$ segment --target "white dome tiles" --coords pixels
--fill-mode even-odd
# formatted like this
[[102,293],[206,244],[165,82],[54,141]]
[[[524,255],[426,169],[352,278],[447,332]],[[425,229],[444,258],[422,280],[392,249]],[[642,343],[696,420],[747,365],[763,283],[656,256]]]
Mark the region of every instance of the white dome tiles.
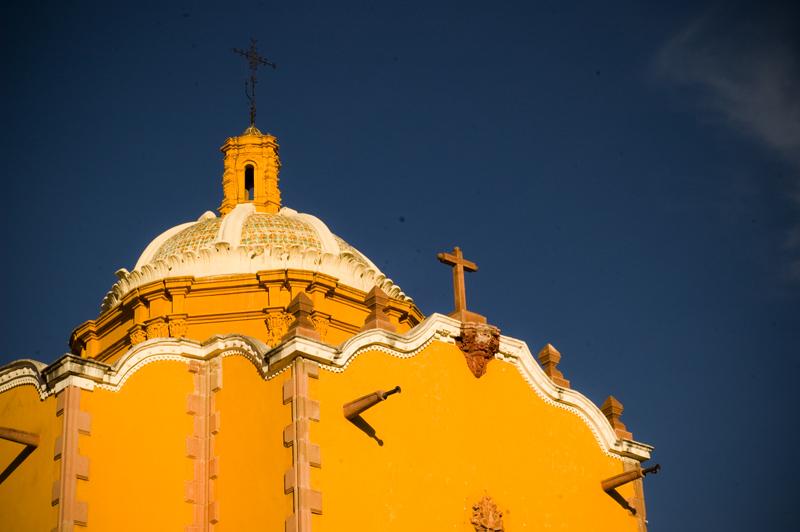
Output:
[[164,232],[146,247],[132,272],[122,269],[117,272],[118,280],[103,300],[101,307],[105,310],[116,306],[129,291],[153,281],[181,276],[208,277],[222,275],[254,273],[265,270],[297,269],[328,274],[337,278],[346,285],[365,291],[377,285],[393,298],[411,300],[366,257],[330,231],[322,221],[311,215],[300,213],[285,207],[276,214],[258,213],[252,204],[238,204],[225,218],[218,218],[211,212],[204,213],[197,221],[179,225]]

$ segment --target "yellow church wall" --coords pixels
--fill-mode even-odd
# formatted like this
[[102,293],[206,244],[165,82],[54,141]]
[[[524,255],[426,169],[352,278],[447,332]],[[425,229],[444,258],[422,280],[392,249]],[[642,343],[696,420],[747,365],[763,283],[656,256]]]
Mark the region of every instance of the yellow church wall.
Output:
[[187,414],[187,398],[193,389],[193,381],[185,363],[169,361],[159,361],[144,366],[131,376],[117,392],[100,389],[81,392],[81,409],[91,414],[91,434],[79,438],[79,453],[90,460],[89,481],[77,483],[77,499],[88,502],[88,529],[101,531],[182,530],[191,522],[191,507],[185,500],[185,482],[193,478],[192,464],[186,453],[186,440],[193,430],[192,417]]
[[265,382],[250,361],[238,356],[230,356],[223,359],[223,386],[215,395],[216,406],[220,416],[220,431],[215,435],[214,451],[219,461],[219,473],[214,485],[215,497],[219,502],[219,521],[213,529],[217,532],[255,530],[283,530],[284,519],[292,513],[292,499],[283,494],[283,474],[291,465],[291,450],[283,445],[283,428],[291,423],[291,408],[282,404],[282,385],[289,373],[285,372]]
[[[587,425],[577,415],[543,402],[512,365],[494,359],[483,377],[476,379],[468,369],[461,352],[451,344],[435,342],[411,359],[400,359],[381,352],[369,352],[359,355],[342,374],[321,370],[319,381],[311,387],[311,396],[321,402],[321,422],[311,424],[311,441],[321,446],[323,467],[311,478],[323,497],[323,515],[314,517],[314,531],[363,530],[399,531],[414,530],[470,530],[471,508],[484,495],[490,496],[504,513],[503,520],[507,530],[558,530],[625,532],[638,530],[638,521],[601,490],[600,481],[623,471],[623,462],[604,453]],[[403,391],[361,414],[385,443],[382,447],[342,416],[342,405],[368,393],[399,385]],[[627,486],[619,491],[628,498],[633,494]]]
[[237,319],[220,319],[220,316],[203,316],[189,321],[188,331],[186,337],[194,339],[207,339],[214,335],[225,334],[238,334],[245,335],[260,339],[264,342],[267,332],[263,315],[260,314],[248,319],[244,317]]
[[[0,485],[0,531],[52,530],[58,519],[58,508],[51,505],[53,482],[59,477],[53,458],[55,441],[61,430],[61,422],[56,417],[54,396],[41,401],[38,391],[32,386],[22,385],[0,393],[0,426],[37,434],[39,438],[39,445]],[[21,445],[0,439],[0,471],[5,469],[24,447]]]
[[259,286],[255,275],[214,278],[198,282],[192,285],[192,290],[186,299],[184,311],[191,315],[208,313],[209,309],[213,308],[215,313],[235,313],[245,309],[260,310],[270,305],[265,291]]

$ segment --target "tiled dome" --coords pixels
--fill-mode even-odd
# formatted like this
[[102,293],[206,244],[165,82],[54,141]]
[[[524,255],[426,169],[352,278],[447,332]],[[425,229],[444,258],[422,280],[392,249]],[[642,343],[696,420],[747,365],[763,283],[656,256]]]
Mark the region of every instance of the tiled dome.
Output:
[[208,211],[195,222],[177,226],[163,233],[147,247],[137,262],[135,269],[139,269],[145,265],[190,253],[196,254],[202,251],[215,249],[219,243],[228,244],[232,248],[243,248],[259,252],[262,248],[310,251],[347,256],[365,266],[377,269],[375,265],[356,249],[331,232],[323,222],[314,216],[301,213],[285,207],[275,214],[256,212],[250,204],[240,204],[227,216],[220,218]]
[[250,273],[267,270],[299,269],[324,273],[335,277],[345,284],[366,291],[377,285],[393,297],[411,300],[364,255],[330,231],[324,223],[316,217],[284,207],[276,213],[257,212],[251,203],[241,203],[221,219],[211,212],[206,212],[196,221],[179,225],[164,232],[147,246],[131,273],[123,269],[117,272],[119,279],[103,302],[103,309],[114,307],[125,294],[137,287],[156,280],[180,276],[204,277]]

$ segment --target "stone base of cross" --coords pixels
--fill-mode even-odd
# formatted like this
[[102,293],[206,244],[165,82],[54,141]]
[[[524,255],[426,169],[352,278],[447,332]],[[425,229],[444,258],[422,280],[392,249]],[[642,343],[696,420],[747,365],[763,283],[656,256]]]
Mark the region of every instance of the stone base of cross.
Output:
[[464,323],[469,323],[469,322],[487,324],[487,318],[480,314],[465,309],[463,310],[458,310],[450,313],[447,315]]

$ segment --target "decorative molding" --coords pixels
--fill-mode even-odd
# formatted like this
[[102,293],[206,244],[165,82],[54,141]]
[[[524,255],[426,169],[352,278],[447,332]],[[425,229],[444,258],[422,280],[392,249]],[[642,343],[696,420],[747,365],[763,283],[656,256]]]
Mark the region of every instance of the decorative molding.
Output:
[[460,335],[455,338],[456,344],[464,355],[468,366],[475,377],[479,378],[485,374],[488,363],[493,360],[499,349],[499,328],[484,323],[466,322],[461,325]]
[[170,336],[169,332],[169,328],[164,317],[156,317],[146,322],[145,326],[147,338],[149,340],[156,338],[166,338]]
[[321,468],[320,447],[310,442],[310,423],[320,421],[320,404],[310,398],[308,378],[319,378],[317,363],[298,356],[291,364],[291,376],[283,384],[283,404],[291,403],[292,413],[292,423],[285,428],[283,434],[284,445],[292,448],[292,466],[284,473],[284,492],[293,496],[293,513],[285,520],[285,532],[311,532],[311,514],[322,514],[322,494],[311,487],[311,467]]
[[283,310],[279,309],[265,309],[266,313],[265,323],[267,330],[266,340],[268,345],[273,346],[278,345],[283,337],[287,332],[289,326],[293,320],[292,316]]
[[181,338],[185,336],[188,328],[186,319],[188,315],[182,314],[184,315],[172,315],[168,316],[168,328],[169,336],[173,338]]
[[622,460],[631,459],[642,461],[649,459],[653,447],[642,443],[618,438],[610,424],[598,407],[580,392],[556,386],[535,361],[526,343],[520,340],[501,336],[499,359],[516,365],[522,376],[539,397],[549,404],[568,411],[582,419],[592,432],[604,453],[608,455]]
[[[132,347],[112,366],[68,354],[47,367],[30,361],[17,361],[0,368],[0,391],[27,384],[35,386],[42,398],[68,385],[80,386],[85,389],[96,387],[113,391],[119,390],[130,376],[149,363],[168,359],[187,363],[193,360],[207,360],[217,356],[239,355],[249,359],[263,379],[272,379],[287,369],[293,359],[300,356],[317,361],[323,370],[335,372],[345,371],[351,362],[364,352],[377,351],[399,358],[411,358],[435,341],[451,343],[461,334],[461,322],[440,314],[434,314],[402,335],[380,329],[372,329],[356,334],[337,348],[302,336],[295,336],[272,348],[256,339],[239,335],[214,336],[202,343],[187,339],[161,338],[147,341]],[[537,395],[548,404],[568,411],[577,416],[589,427],[603,452],[610,456],[623,460],[643,461],[650,458],[651,446],[628,439],[620,438],[599,408],[581,393],[555,385],[535,360],[525,342],[500,335],[499,351],[495,357],[500,361],[516,366],[522,377]]]
[[222,357],[218,356],[208,361],[195,360],[189,363],[188,369],[193,375],[194,389],[187,399],[187,413],[193,417],[193,434],[186,439],[186,452],[188,457],[193,460],[194,477],[185,483],[185,501],[192,505],[192,524],[186,527],[186,532],[204,532],[219,521],[219,505],[215,498],[214,486],[219,472],[219,457],[214,454],[216,434],[220,431],[220,412],[216,409],[215,394],[222,386]]
[[140,325],[138,324],[133,326],[130,330],[129,335],[129,340],[131,345],[134,346],[143,342],[147,340],[147,335],[145,329]]
[[79,454],[78,435],[89,435],[91,430],[91,415],[80,410],[81,389],[75,386],[67,386],[56,395],[56,416],[62,418],[62,432],[56,440],[54,451],[54,461],[58,462],[59,478],[53,484],[51,505],[58,506],[58,523],[54,530],[60,532],[72,531],[74,526],[88,526],[88,503],[77,500],[77,481],[89,481],[89,458]]
[[472,514],[471,523],[474,527],[475,532],[501,532],[505,531],[502,519],[503,514],[498,508],[494,501],[488,496],[483,496],[479,501],[472,506]]
[[[379,351],[400,358],[411,358],[424,349],[430,342],[437,341],[452,343],[461,334],[461,322],[435,312],[407,333],[401,335],[378,329],[372,329],[358,334],[344,342],[338,349],[300,338],[293,339],[278,346],[268,353],[269,368],[275,365],[279,367],[297,353],[302,352],[320,362],[321,369],[334,372],[343,372],[358,355],[370,351]],[[516,366],[523,378],[539,397],[548,404],[568,411],[580,418],[591,431],[603,452],[609,456],[622,460],[644,461],[650,458],[652,447],[643,443],[618,438],[610,424],[598,407],[578,391],[556,386],[542,370],[524,341],[501,335],[497,359]]]
[[112,366],[104,363],[67,354],[48,366],[40,362],[28,360],[19,360],[0,367],[0,393],[20,385],[31,385],[35,387],[41,400],[69,386],[75,386],[85,390],[92,390],[96,388],[117,392],[133,374],[150,363],[162,361],[175,361],[187,364],[194,360],[209,360],[218,356],[222,357],[238,355],[248,359],[262,378],[271,379],[275,375],[267,373],[264,357],[268,347],[258,339],[237,335],[214,336],[202,343],[187,339],[161,338],[147,341],[132,347]]
[[330,316],[317,312],[313,312],[311,318],[314,328],[319,334],[321,341],[327,343],[327,335],[330,324]]
[[48,389],[43,372],[48,366],[41,362],[29,359],[19,359],[4,366],[0,367],[0,394],[15,387],[25,385],[31,385],[36,388],[42,401],[53,392]]

